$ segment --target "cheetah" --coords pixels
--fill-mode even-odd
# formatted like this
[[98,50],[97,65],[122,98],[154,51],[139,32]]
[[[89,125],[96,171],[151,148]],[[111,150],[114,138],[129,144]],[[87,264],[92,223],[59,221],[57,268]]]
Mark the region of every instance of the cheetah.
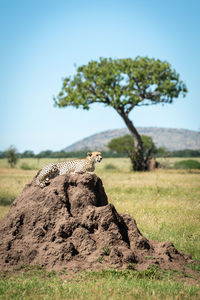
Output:
[[86,158],[84,159],[79,159],[62,162],[57,163],[53,163],[46,166],[41,170],[40,170],[36,176],[36,184],[42,188],[46,186],[52,178],[57,177],[55,176],[62,175],[68,173],[78,173],[93,172],[95,169],[95,163],[97,162],[101,163],[102,157],[101,152],[88,152]]

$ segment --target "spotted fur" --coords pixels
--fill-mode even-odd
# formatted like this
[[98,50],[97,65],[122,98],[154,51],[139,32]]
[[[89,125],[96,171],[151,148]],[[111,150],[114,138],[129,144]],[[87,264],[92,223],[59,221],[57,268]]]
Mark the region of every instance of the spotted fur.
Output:
[[66,162],[53,163],[46,166],[37,174],[36,180],[36,184],[42,188],[46,186],[52,178],[57,177],[55,176],[62,175],[68,173],[79,173],[92,172],[95,170],[95,166],[94,166],[96,162],[101,162],[102,158],[101,153],[99,152],[88,152],[86,158],[84,159],[80,159],[65,161]]

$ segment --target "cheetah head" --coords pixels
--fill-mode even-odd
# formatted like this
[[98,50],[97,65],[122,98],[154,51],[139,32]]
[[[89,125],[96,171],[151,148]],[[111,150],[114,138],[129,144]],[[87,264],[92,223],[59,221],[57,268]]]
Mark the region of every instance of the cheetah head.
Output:
[[100,163],[102,159],[102,155],[101,152],[88,152],[87,154],[87,158],[91,161],[96,162],[94,163],[99,162]]

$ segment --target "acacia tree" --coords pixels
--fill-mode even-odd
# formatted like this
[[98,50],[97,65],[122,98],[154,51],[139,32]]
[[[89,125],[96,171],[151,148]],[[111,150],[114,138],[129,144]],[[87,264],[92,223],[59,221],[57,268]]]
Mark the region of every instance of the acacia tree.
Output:
[[103,103],[104,105],[113,107],[122,118],[129,130],[132,136],[135,149],[134,169],[139,171],[148,169],[144,158],[143,145],[141,137],[129,116],[130,112],[136,107],[162,103],[170,103],[181,94],[185,96],[187,92],[186,85],[179,79],[179,75],[171,66],[168,62],[146,57],[136,57],[134,60],[130,58],[126,59],[122,59],[100,58],[99,61],[92,61],[85,65],[78,67],[74,76],[65,78],[60,92],[54,100],[56,106],[60,107],[73,106],[77,108],[89,109],[91,104],[96,103]]

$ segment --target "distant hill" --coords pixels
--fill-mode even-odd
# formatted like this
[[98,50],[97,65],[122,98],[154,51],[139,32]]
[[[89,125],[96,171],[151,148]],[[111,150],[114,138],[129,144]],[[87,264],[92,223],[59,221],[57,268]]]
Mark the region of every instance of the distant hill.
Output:
[[[140,134],[151,136],[153,140],[157,147],[164,147],[170,151],[177,150],[182,150],[189,149],[196,150],[200,149],[200,133],[196,131],[189,130],[183,129],[163,128],[149,127],[141,127],[137,128]],[[86,150],[90,149],[91,150],[107,150],[106,146],[111,139],[122,136],[129,133],[128,129],[120,129],[110,130],[98,133],[83,139],[65,148],[64,151],[68,152]]]

